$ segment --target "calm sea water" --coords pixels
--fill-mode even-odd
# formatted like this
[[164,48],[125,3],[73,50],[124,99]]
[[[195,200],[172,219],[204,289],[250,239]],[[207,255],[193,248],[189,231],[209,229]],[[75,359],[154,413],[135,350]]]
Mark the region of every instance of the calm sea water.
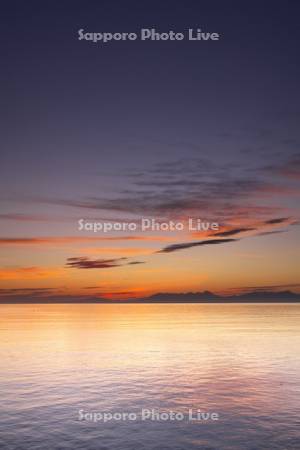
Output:
[[[300,449],[300,306],[275,304],[263,305],[0,305],[0,361],[1,367],[0,448],[9,450],[62,449],[110,450],[163,449],[179,450],[208,449],[225,450]],[[80,409],[86,413],[132,413],[137,415],[137,420],[98,422],[80,419]],[[159,412],[175,411],[184,414],[184,419],[175,421],[140,420],[141,409],[153,409]],[[189,421],[186,415],[189,409],[218,414],[218,420]]]

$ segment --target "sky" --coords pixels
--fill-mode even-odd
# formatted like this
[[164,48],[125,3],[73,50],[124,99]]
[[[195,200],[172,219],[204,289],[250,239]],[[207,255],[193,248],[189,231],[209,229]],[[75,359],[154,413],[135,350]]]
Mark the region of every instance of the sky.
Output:
[[[204,290],[225,293],[266,288],[300,291],[299,263],[300,97],[298,2],[194,2],[110,2],[66,0],[62,2],[9,2],[1,6],[1,94],[0,215],[0,298],[37,298],[41,297],[58,298],[99,297],[120,299],[145,296],[160,292],[199,292]],[[96,42],[78,39],[78,31],[139,33],[142,28],[154,28],[158,33],[173,31],[185,33],[182,41],[147,40]],[[136,223],[135,231],[94,232],[79,229],[78,220],[90,223]],[[182,231],[144,231],[139,228],[142,218],[154,219],[157,223],[175,221],[185,224]],[[218,41],[191,41],[186,38],[189,28],[219,35]],[[187,225],[189,219],[219,224],[219,230],[191,231]]]

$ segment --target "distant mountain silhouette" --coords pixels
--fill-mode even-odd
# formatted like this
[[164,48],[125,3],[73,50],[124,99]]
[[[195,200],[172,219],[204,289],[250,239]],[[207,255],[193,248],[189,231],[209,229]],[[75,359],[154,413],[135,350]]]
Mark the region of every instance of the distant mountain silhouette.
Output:
[[213,304],[218,303],[251,303],[296,302],[300,302],[300,293],[295,293],[289,290],[283,291],[270,291],[258,289],[247,293],[222,296],[209,291],[181,293],[158,293],[148,297],[118,300],[111,300],[103,298],[89,297],[73,297],[69,296],[57,297],[53,296],[41,297],[27,295],[23,297],[18,295],[13,295],[0,298],[0,303],[41,303],[45,304],[58,303],[69,303],[73,304],[96,303],[102,304],[121,303],[138,303],[142,304],[155,303],[209,303]]
[[179,303],[183,302],[190,303],[203,303],[246,302],[278,302],[283,301],[300,302],[300,294],[289,291],[280,291],[276,292],[272,291],[262,291],[258,290],[245,293],[227,296],[223,296],[215,294],[209,291],[185,293],[161,293],[155,294],[149,297],[139,299],[133,301],[141,303]]

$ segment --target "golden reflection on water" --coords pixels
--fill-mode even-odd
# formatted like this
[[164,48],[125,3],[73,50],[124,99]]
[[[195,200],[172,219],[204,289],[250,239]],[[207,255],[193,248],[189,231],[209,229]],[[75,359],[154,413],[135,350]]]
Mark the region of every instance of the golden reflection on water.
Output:
[[[0,305],[0,353],[2,369],[0,377],[0,389],[4,392],[2,408],[11,408],[11,421],[17,423],[25,411],[45,411],[43,420],[48,421],[51,408],[59,408],[61,427],[81,403],[95,410],[146,407],[172,408],[176,411],[202,407],[219,412],[224,418],[219,427],[220,438],[230,431],[232,438],[239,442],[241,437],[232,425],[234,421],[257,435],[258,440],[272,432],[272,427],[283,428],[280,439],[287,439],[284,433],[295,436],[296,418],[300,413],[299,387],[300,359],[300,306],[291,304],[245,305],[232,304],[224,305],[191,304],[155,305]],[[202,442],[196,429],[181,448],[199,446],[199,442],[211,444],[208,437]],[[285,444],[272,441],[270,448],[279,448]],[[143,433],[141,429],[140,444],[143,445]],[[95,429],[89,438],[96,439]],[[74,440],[72,448],[77,448]]]
[[[299,349],[299,307],[295,305],[191,305],[176,304],[172,305],[88,305],[1,305],[0,331],[1,335],[0,349],[5,369],[12,364],[24,371],[26,366],[31,367],[36,358],[40,358],[51,367],[61,363],[62,356],[64,364],[72,364],[79,354],[86,362],[94,367],[135,366],[151,365],[159,370],[165,370],[170,365],[179,364],[188,366],[192,363],[208,369],[214,362],[229,367],[238,367],[247,370],[250,362],[252,371],[257,364],[260,371],[282,355],[291,355],[292,362]],[[22,365],[16,360],[12,362],[11,357],[13,353],[22,354]],[[292,334],[296,334],[293,339],[289,339]]]

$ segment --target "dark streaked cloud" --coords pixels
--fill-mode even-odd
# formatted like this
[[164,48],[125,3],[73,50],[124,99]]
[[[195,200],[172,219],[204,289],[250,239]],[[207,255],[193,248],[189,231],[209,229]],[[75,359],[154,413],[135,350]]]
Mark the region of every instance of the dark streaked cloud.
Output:
[[144,261],[131,261],[133,262],[129,262],[128,265],[134,265],[143,264],[146,262]]
[[89,236],[78,236],[48,237],[15,237],[11,238],[5,237],[0,237],[0,245],[25,245],[40,244],[51,245],[83,243],[91,243],[101,241],[142,241],[159,241],[164,238],[161,236],[143,236],[134,235],[130,236],[107,236],[103,237]]
[[190,158],[184,159],[178,159],[156,163],[145,170],[135,169],[126,173],[126,188],[121,188],[114,192],[109,192],[104,196],[87,196],[78,199],[66,198],[30,198],[34,202],[65,206],[78,209],[102,211],[109,211],[114,214],[132,214],[162,218],[175,219],[189,216],[194,217],[199,216],[199,211],[204,218],[228,222],[237,215],[251,214],[253,219],[265,219],[272,214],[277,213],[283,209],[281,204],[276,203],[264,205],[256,201],[263,196],[264,199],[290,195],[292,187],[270,182],[270,168],[262,167],[249,168],[241,162],[218,162],[203,158]]
[[255,235],[258,236],[264,236],[278,234],[285,233],[288,231],[286,230],[276,230],[272,231],[269,231],[261,232]]
[[1,288],[0,291],[2,293],[11,293],[28,292],[38,292],[51,291],[55,289],[50,287],[45,287],[43,288]]
[[264,223],[267,225],[280,224],[288,221],[291,218],[285,217],[281,218],[276,218],[268,220],[267,219]]
[[72,268],[83,269],[101,269],[114,268],[126,265],[133,265],[142,264],[145,262],[139,261],[128,261],[128,258],[124,257],[111,259],[99,259],[93,260],[86,257],[71,257],[67,259],[66,267]]
[[51,295],[56,291],[56,289],[48,287],[44,287],[46,288],[4,288],[0,289],[0,297],[14,297],[21,296],[24,298],[33,298]]
[[121,266],[123,261],[127,259],[127,258],[104,259],[102,259],[92,260],[86,257],[71,257],[67,259],[67,261],[66,266],[71,268],[86,269],[98,269],[113,268]]
[[95,289],[98,289],[99,291],[100,287],[98,286],[86,286],[81,289],[84,289],[88,290],[93,289],[91,290]]
[[285,289],[300,288],[300,283],[293,283],[289,284],[277,284],[269,285],[249,286],[245,286],[229,289],[232,291],[268,291],[280,289]]
[[161,250],[156,253],[170,253],[176,251],[190,248],[200,246],[208,245],[223,244],[232,242],[236,242],[240,239],[212,239],[210,240],[198,241],[182,243],[170,245],[165,247]]
[[[246,232],[255,231],[260,231],[260,229],[264,229],[266,226],[279,225],[285,224],[287,226],[294,224],[290,222],[291,218],[289,217],[280,217],[282,218],[277,218],[266,220],[261,223],[257,223],[253,226],[246,227],[234,228],[228,230],[222,231],[216,233],[212,233],[210,236],[224,237],[231,236]],[[275,230],[273,231],[263,231],[256,234],[253,236],[258,236],[263,235],[281,233],[288,230]]]
[[250,227],[246,228],[247,227],[243,228],[239,228],[233,229],[226,231],[214,233],[211,235],[214,236],[223,237],[235,235],[245,232],[251,231],[255,231],[256,229],[257,228]]

